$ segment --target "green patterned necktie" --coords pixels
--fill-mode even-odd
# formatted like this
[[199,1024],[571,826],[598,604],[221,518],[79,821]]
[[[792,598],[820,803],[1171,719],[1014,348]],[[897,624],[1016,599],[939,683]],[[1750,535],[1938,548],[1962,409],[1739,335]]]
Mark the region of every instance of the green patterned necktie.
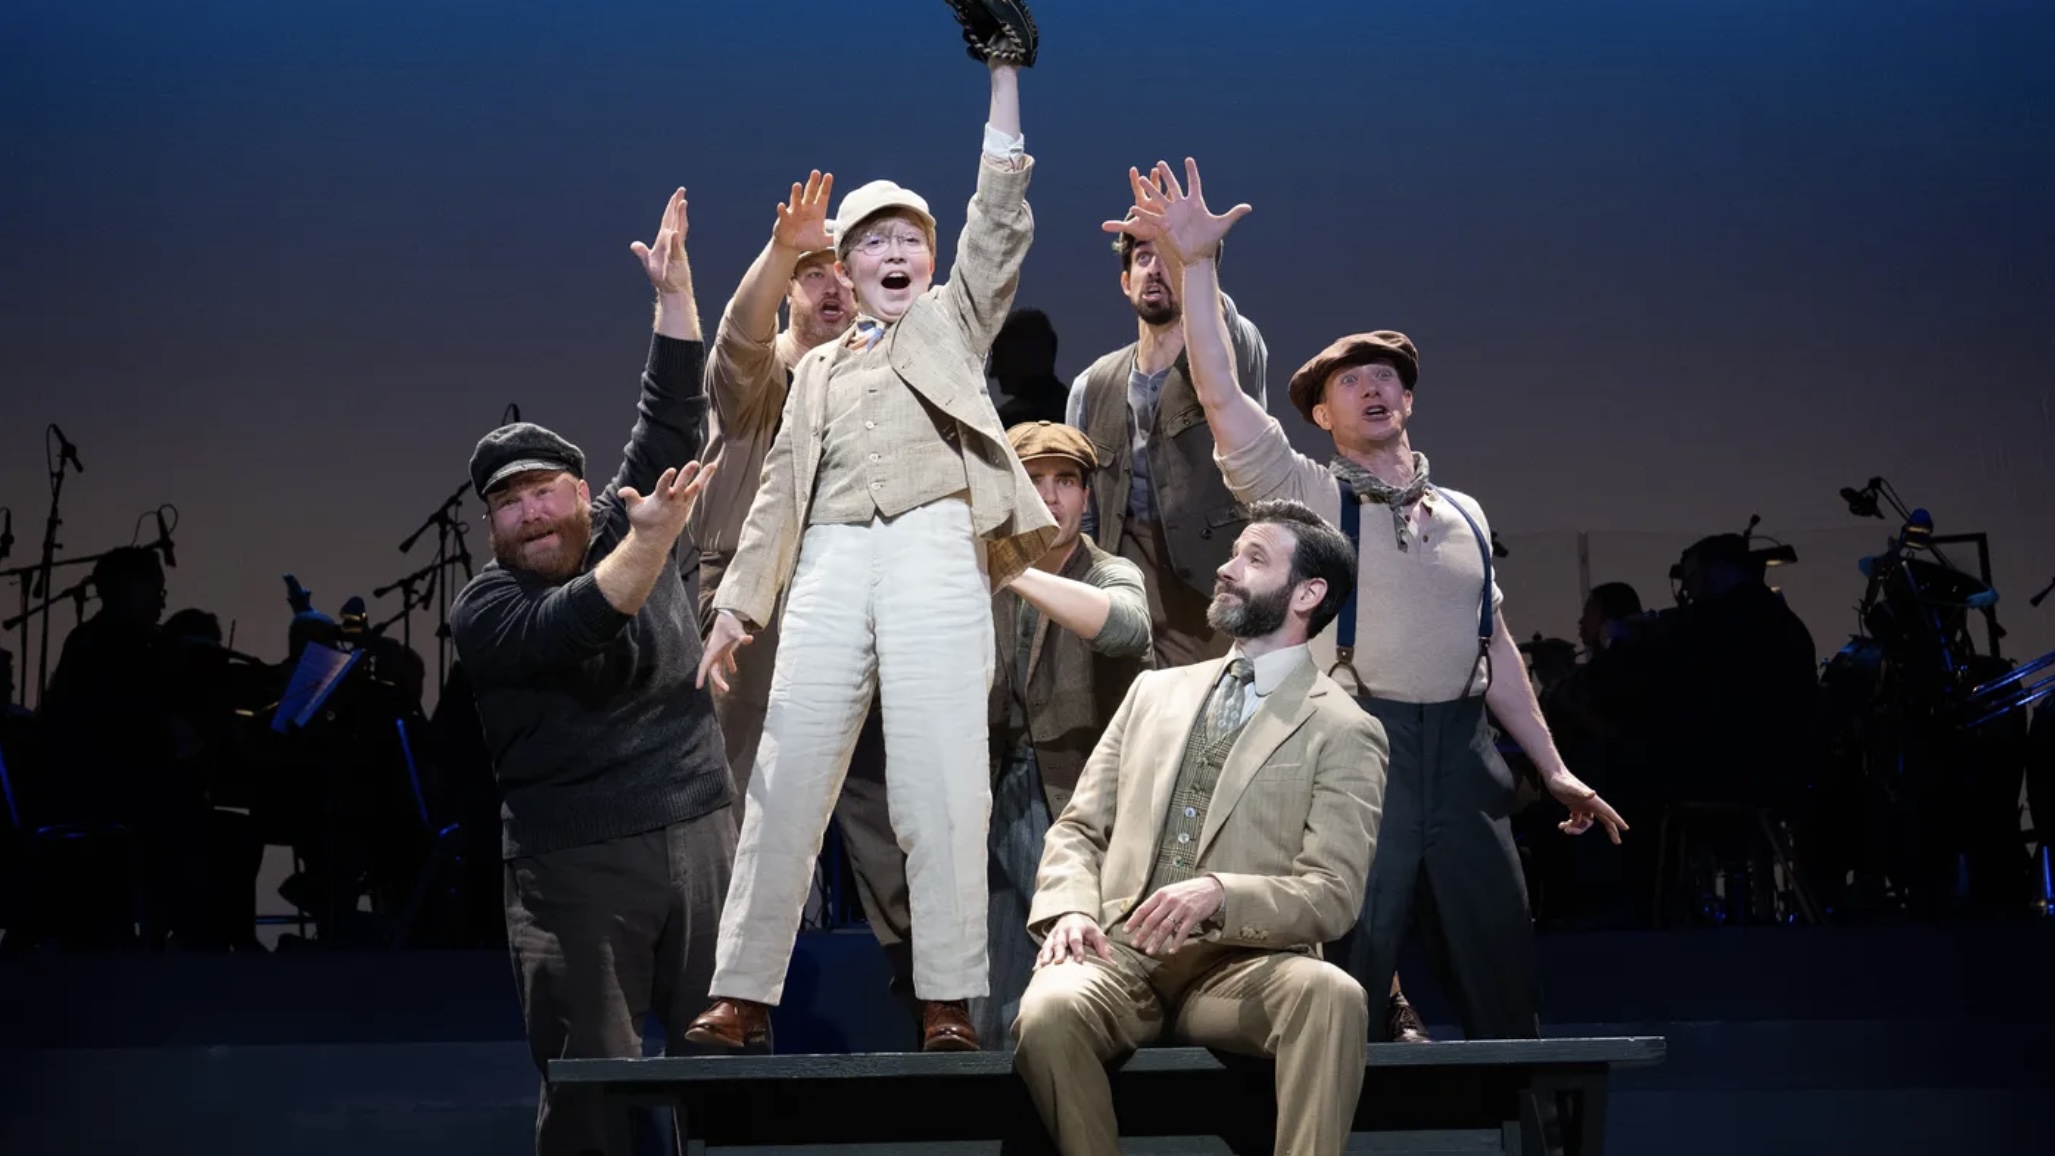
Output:
[[1241,725],[1246,686],[1253,680],[1253,664],[1248,658],[1238,655],[1230,661],[1209,705],[1207,741],[1209,745],[1234,732]]

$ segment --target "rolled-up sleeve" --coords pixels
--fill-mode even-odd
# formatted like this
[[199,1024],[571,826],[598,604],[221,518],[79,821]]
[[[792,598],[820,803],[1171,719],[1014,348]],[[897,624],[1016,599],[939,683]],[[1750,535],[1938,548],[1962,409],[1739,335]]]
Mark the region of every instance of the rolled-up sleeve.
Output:
[[1151,622],[1143,576],[1138,566],[1128,559],[1112,556],[1098,561],[1085,576],[1086,583],[1107,593],[1111,603],[1109,614],[1101,629],[1088,643],[1094,651],[1113,657],[1134,657],[1148,652],[1152,645]]

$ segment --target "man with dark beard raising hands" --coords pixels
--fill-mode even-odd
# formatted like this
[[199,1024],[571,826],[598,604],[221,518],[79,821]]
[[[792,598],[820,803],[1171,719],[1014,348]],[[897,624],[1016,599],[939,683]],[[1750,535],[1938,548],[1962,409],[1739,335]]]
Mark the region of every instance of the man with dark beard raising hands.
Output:
[[[1155,665],[1161,669],[1220,656],[1233,641],[1207,622],[1215,569],[1224,562],[1247,516],[1245,508],[1229,493],[1212,459],[1213,437],[1191,387],[1182,313],[1182,269],[1173,251],[1146,238],[1122,232],[1114,246],[1122,261],[1120,287],[1137,319],[1137,342],[1100,357],[1076,377],[1069,394],[1065,421],[1092,438],[1098,465],[1087,483],[1094,494],[1085,529],[1102,549],[1137,563],[1144,573],[1151,611]],[[1238,381],[1259,410],[1266,406],[1267,349],[1259,329],[1223,295]]]
[[[713,467],[698,467],[707,407],[701,384],[704,352],[684,247],[687,224],[685,191],[672,196],[654,246],[633,245],[658,293],[655,330],[633,430],[616,477],[596,495],[588,491],[580,449],[531,422],[500,427],[481,439],[470,462],[473,485],[486,503],[494,558],[459,595],[452,612],[453,639],[471,678],[501,797],[507,930],[534,1063],[542,1070],[551,1059],[640,1056],[641,1018],[653,1012],[666,1025],[667,1051],[681,1048],[686,1026],[706,1005],[717,925],[734,858],[733,792],[711,699],[693,683],[701,652],[695,611],[673,558],[676,541]],[[537,1150],[546,1156],[606,1149],[596,1093],[543,1083],[537,1117]]]

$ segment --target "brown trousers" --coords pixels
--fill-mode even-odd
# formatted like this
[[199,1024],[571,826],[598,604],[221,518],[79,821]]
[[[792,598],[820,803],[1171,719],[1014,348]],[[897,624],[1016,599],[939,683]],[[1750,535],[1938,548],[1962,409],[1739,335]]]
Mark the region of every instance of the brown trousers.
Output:
[[1363,988],[1347,973],[1308,954],[1191,944],[1165,961],[1137,953],[1118,931],[1108,938],[1113,957],[1041,967],[1029,982],[1015,1026],[1015,1065],[1062,1156],[1116,1156],[1122,1150],[1105,1062],[1168,1033],[1175,1041],[1274,1059],[1278,1110],[1275,1152],[1292,1156],[1339,1156],[1345,1147],[1364,1076],[1368,1015]]
[[[507,932],[532,1056],[539,1072],[554,1058],[640,1057],[643,1053],[642,1020],[652,1013],[663,1022],[667,1055],[695,1050],[683,1040],[689,1023],[707,1007],[721,906],[727,890],[737,841],[736,817],[727,809],[634,836],[510,860],[504,866]],[[536,1146],[539,1156],[576,1156],[605,1152],[605,1130],[595,1090],[576,1086],[553,1088],[544,1080],[537,1112]]]
[[1161,523],[1139,521],[1131,517],[1124,522],[1117,554],[1135,563],[1143,572],[1152,625],[1154,666],[1161,669],[1192,664],[1225,655],[1234,640],[1210,627],[1206,615],[1211,599],[1190,587],[1174,573]]

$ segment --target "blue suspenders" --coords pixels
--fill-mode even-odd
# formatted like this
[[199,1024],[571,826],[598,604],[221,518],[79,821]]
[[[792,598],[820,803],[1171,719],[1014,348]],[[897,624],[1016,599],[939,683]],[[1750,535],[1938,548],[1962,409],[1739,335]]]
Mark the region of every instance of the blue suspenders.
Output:
[[[1492,594],[1494,580],[1493,557],[1489,542],[1476,521],[1461,504],[1450,498],[1449,503],[1461,516],[1472,531],[1481,553],[1483,572],[1478,631],[1479,657],[1485,660],[1487,688],[1490,682],[1489,645],[1495,630]],[[1358,602],[1361,594],[1360,582],[1342,606],[1336,620],[1337,658],[1339,664],[1351,666],[1352,674]],[[1361,503],[1352,487],[1344,480],[1337,478],[1341,504],[1341,528],[1352,548],[1361,554]],[[1475,677],[1473,669],[1460,697],[1467,697],[1470,683]]]

